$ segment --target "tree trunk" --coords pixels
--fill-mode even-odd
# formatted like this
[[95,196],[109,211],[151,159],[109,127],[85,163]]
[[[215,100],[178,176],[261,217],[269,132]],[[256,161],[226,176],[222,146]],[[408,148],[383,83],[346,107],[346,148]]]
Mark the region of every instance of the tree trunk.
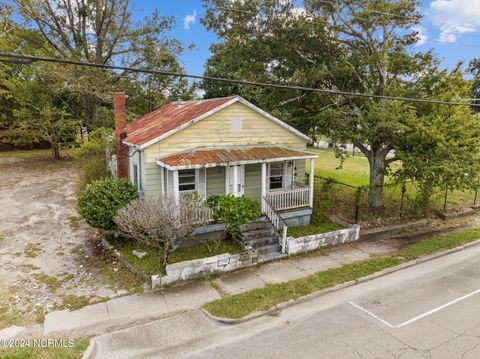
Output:
[[57,143],[52,143],[51,146],[52,151],[52,155],[54,158],[55,159],[60,159],[60,154],[59,147]]
[[388,151],[386,151],[382,148],[374,148],[372,145],[372,149],[370,155],[368,158],[370,166],[370,186],[368,196],[368,202],[370,207],[374,209],[379,209],[383,208],[384,204],[383,199],[383,189],[386,166],[386,155]]
[[83,103],[82,105],[85,117],[85,123],[87,127],[91,129],[96,127],[96,116],[98,105],[98,100],[95,95],[84,94],[83,99]]
[[171,249],[170,244],[167,243],[164,247],[164,251],[162,263],[165,268],[167,266],[171,251]]

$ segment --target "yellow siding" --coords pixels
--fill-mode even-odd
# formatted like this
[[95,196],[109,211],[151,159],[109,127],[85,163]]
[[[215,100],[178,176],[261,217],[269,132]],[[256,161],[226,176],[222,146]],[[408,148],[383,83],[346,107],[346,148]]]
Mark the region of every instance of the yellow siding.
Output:
[[[150,146],[145,149],[145,162],[152,162],[158,157],[200,146],[240,145],[255,144],[277,144],[292,148],[302,149],[306,149],[306,141],[294,133],[254,111],[240,103],[235,103],[210,116]],[[242,117],[242,130],[239,132],[231,132],[231,117]]]

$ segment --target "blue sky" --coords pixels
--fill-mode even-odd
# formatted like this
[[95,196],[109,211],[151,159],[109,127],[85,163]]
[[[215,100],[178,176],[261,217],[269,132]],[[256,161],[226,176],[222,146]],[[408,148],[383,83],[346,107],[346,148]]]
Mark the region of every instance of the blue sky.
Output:
[[[418,50],[425,51],[433,47],[445,66],[451,67],[461,60],[467,62],[474,57],[480,57],[480,0],[425,0],[421,11],[425,15],[420,29],[423,44],[417,46]],[[163,14],[176,16],[176,22],[172,35],[185,43],[195,43],[196,48],[186,53],[181,60],[187,71],[194,74],[203,74],[203,67],[210,54],[209,49],[210,45],[218,41],[212,33],[207,31],[198,20],[205,14],[200,0],[136,0],[135,5],[135,16],[142,17],[150,13],[155,7]]]

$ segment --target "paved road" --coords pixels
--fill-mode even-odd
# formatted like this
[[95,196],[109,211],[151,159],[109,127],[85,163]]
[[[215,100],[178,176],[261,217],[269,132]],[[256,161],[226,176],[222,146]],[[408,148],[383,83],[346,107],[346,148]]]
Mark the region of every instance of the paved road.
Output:
[[219,325],[209,320],[200,312],[193,312],[98,338],[97,343],[98,357],[186,358],[430,358],[480,358],[480,249],[480,245],[428,262],[288,308],[276,317],[266,317],[235,326]]

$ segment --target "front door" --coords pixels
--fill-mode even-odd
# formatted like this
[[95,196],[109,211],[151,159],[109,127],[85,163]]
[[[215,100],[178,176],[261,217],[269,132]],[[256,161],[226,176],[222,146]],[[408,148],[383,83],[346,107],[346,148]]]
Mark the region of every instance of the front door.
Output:
[[[227,183],[226,190],[227,194],[231,193],[237,196],[242,196],[245,192],[245,165],[237,165],[235,166],[228,166],[226,169],[226,185]],[[235,171],[237,171],[236,182],[236,186],[235,183]]]

